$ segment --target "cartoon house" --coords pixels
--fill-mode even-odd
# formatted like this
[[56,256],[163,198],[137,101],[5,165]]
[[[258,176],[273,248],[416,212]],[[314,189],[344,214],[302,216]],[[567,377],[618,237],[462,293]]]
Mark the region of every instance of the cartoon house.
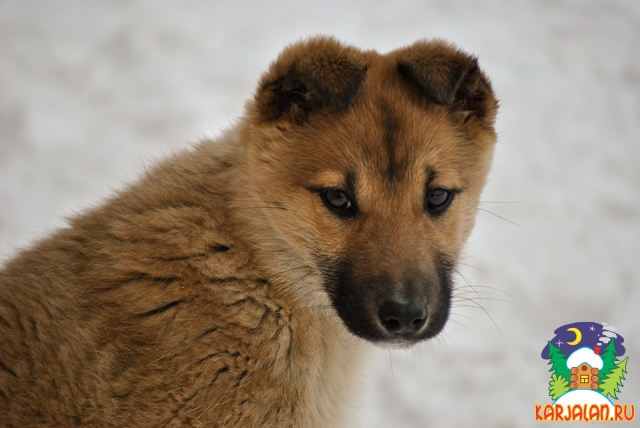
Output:
[[570,370],[571,374],[570,381],[570,387],[572,390],[579,389],[586,389],[597,390],[599,387],[599,378],[598,374],[603,366],[603,361],[601,357],[595,353],[593,349],[586,347],[582,347],[571,354],[567,359],[567,366]]

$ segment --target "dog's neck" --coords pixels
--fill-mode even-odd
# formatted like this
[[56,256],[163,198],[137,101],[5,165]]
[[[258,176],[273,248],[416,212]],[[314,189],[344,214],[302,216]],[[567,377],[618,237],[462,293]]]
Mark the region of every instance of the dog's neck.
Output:
[[301,409],[301,420],[324,421],[318,426],[339,426],[346,421],[344,411],[357,406],[356,391],[363,381],[361,374],[372,352],[372,345],[349,333],[333,307],[329,298],[322,285],[322,279],[314,266],[279,236],[269,223],[265,210],[274,208],[264,207],[253,191],[250,173],[246,172],[245,156],[238,146],[237,134],[229,136],[225,151],[234,152],[235,163],[230,180],[234,214],[233,219],[235,232],[253,249],[252,260],[268,279],[275,299],[285,306],[290,315],[290,330],[291,352],[285,376],[306,396],[306,410]]

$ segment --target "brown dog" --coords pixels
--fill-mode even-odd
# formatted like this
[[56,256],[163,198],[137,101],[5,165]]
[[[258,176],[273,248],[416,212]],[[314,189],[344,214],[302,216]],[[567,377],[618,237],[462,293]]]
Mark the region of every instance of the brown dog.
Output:
[[317,37],[288,47],[263,77],[239,124],[217,141],[204,141],[196,148],[164,162],[138,183],[100,207],[72,220],[69,226],[8,262],[0,274],[0,426],[335,426],[343,424],[353,398],[359,367],[370,342],[404,347],[436,335],[447,321],[452,284],[451,272],[474,223],[476,207],[492,158],[497,101],[476,60],[442,41],[421,42],[385,55],[345,46],[330,38]]

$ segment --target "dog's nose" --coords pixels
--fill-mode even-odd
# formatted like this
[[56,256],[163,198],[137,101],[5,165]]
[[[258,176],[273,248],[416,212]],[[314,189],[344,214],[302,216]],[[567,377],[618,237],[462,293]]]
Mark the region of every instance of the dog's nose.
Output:
[[415,301],[410,301],[407,303],[392,300],[382,304],[379,309],[379,317],[383,326],[389,333],[397,335],[406,335],[418,332],[425,324],[427,319],[427,307],[423,302]]

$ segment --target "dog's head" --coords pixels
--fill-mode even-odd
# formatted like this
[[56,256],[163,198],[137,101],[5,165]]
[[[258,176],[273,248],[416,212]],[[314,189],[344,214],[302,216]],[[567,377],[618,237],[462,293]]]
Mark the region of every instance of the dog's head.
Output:
[[[320,280],[322,291],[349,330],[356,335],[374,342],[406,345],[434,336],[442,329],[448,317],[452,284],[451,274],[463,245],[473,227],[477,204],[490,166],[495,141],[494,122],[498,105],[488,80],[479,68],[476,59],[441,41],[422,41],[384,55],[345,46],[331,38],[318,37],[288,47],[263,76],[254,99],[248,105],[246,139],[253,200],[271,231],[283,260],[295,260]],[[301,280],[299,294],[305,299],[320,290],[307,290]]]

